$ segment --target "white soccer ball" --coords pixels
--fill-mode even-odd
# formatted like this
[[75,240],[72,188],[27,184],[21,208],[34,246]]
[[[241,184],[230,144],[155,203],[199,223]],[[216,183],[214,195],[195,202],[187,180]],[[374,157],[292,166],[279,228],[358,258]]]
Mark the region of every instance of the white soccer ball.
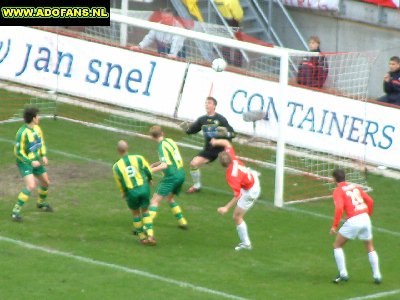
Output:
[[227,62],[223,59],[221,58],[217,58],[213,60],[212,65],[213,70],[217,72],[221,72],[224,71],[227,66]]

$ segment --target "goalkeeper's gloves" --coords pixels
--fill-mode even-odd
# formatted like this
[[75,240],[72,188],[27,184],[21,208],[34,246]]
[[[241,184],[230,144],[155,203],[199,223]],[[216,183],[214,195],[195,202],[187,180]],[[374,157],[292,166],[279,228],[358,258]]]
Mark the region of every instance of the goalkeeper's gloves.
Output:
[[216,130],[217,132],[217,137],[222,138],[232,138],[233,136],[233,134],[231,132],[230,133],[226,127],[219,126],[219,128],[218,126]]
[[182,130],[187,131],[189,129],[190,125],[191,124],[187,121],[185,121],[181,123],[180,122],[179,126]]

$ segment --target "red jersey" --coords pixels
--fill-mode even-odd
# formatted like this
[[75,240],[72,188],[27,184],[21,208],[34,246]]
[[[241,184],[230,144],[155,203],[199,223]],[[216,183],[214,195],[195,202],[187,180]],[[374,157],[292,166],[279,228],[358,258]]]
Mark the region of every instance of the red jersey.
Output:
[[345,182],[340,182],[337,186],[333,193],[333,198],[335,206],[335,213],[332,228],[336,229],[340,221],[344,211],[346,212],[346,220],[352,217],[363,213],[367,213],[372,216],[374,202],[372,198],[365,192],[360,188],[352,184]]
[[232,163],[227,167],[226,172],[226,177],[228,185],[231,187],[234,193],[234,197],[239,197],[241,189],[249,190],[254,184],[254,179],[250,169],[245,166],[243,162],[239,160],[236,156],[233,147],[226,147],[225,150],[228,153],[232,160]]

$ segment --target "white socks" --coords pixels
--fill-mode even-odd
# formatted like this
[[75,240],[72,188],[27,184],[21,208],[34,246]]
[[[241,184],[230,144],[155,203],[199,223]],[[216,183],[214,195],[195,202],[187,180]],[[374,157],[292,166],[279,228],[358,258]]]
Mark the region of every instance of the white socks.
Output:
[[251,243],[248,235],[247,226],[244,220],[240,225],[237,225],[237,229],[238,235],[242,243],[246,245],[251,245]]
[[201,181],[200,183],[201,175],[200,171],[197,167],[197,169],[191,169],[190,172],[194,185],[193,186],[197,189],[201,188]]
[[338,248],[334,249],[334,255],[339,272],[341,277],[347,277],[348,275],[348,273],[346,267],[345,258],[344,253],[342,248]]
[[381,279],[381,275],[379,267],[379,259],[377,254],[375,250],[373,251],[368,253],[369,260],[372,270],[374,279]]
[[[345,258],[344,253],[342,248],[337,248],[335,249],[334,250],[334,255],[336,262],[340,275],[340,276],[344,276],[347,277],[348,275],[346,267]],[[381,275],[379,267],[379,259],[377,254],[375,250],[373,251],[368,253],[368,256],[371,267],[373,274],[373,278],[376,279],[381,279]]]

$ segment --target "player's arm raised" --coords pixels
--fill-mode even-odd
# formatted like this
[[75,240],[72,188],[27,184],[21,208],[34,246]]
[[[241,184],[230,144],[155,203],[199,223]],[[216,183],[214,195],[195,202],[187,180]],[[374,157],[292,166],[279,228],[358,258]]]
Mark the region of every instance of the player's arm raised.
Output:
[[[229,123],[225,117],[221,116],[220,125],[217,129],[218,132],[220,132],[223,138],[230,138],[228,139],[234,138],[236,134],[233,128]],[[219,131],[218,129],[219,127]],[[223,132],[222,130],[223,128]]]
[[202,128],[202,124],[200,120],[201,119],[197,119],[196,121],[189,125],[187,129],[184,131],[188,134],[194,134],[200,132]]
[[219,146],[227,148],[228,147],[232,147],[230,142],[228,140],[222,139],[218,139],[213,138],[210,142],[212,146]]

